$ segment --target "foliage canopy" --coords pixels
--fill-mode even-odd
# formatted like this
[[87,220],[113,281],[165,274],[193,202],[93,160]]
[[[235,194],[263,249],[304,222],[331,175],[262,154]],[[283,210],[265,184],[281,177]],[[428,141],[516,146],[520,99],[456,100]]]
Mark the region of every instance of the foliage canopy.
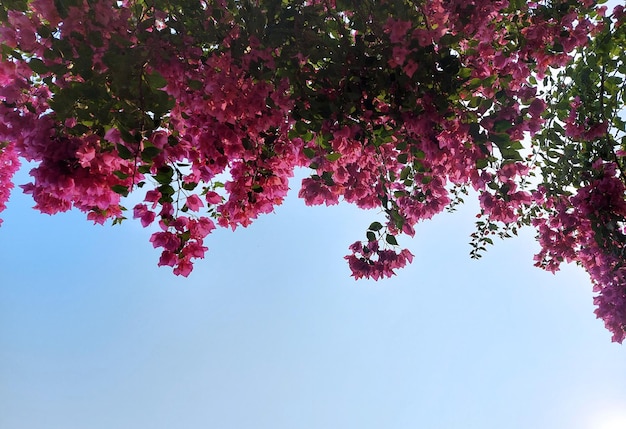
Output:
[[135,191],[145,196],[131,211],[144,227],[158,223],[149,241],[162,252],[158,265],[172,266],[175,274],[189,275],[193,259],[205,257],[204,239],[217,225],[234,228],[247,225],[282,202],[296,166],[312,170],[298,192],[308,205],[350,203],[365,209],[380,208],[387,221],[372,223],[346,257],[355,279],[388,277],[412,260],[411,252],[398,246],[398,235],[414,235],[414,225],[462,202],[470,187],[478,193],[481,207],[470,255],[478,258],[495,236],[509,236],[525,225],[534,225],[541,248],[535,265],[555,272],[563,261],[580,263],[590,275],[596,293],[596,312],[619,343],[626,337],[625,197],[626,124],[620,114],[626,101],[624,78],[626,74],[624,6],[608,11],[594,1],[448,0],[263,0],[6,0],[0,10],[0,210],[4,209],[20,158],[33,162],[32,182],[20,186],[35,199],[35,209],[51,214],[77,207],[96,223],[126,219],[122,199]]

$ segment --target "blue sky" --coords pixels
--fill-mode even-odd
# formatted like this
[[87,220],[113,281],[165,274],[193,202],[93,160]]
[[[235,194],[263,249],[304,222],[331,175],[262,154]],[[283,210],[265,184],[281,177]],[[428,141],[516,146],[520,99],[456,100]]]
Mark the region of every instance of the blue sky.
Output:
[[[361,238],[370,222],[381,218],[376,212],[364,212],[348,206],[310,208],[297,198],[298,179],[286,203],[245,230],[218,230],[208,238],[209,253],[188,279],[174,277],[169,269],[156,267],[158,255],[148,242],[150,232],[133,221],[115,227],[90,225],[79,212],[50,217],[31,210],[32,200],[18,191],[13,194],[0,229],[0,429],[164,429],[168,428],[263,429],[375,428],[484,429],[617,429],[626,427],[626,348],[610,342],[610,335],[593,314],[591,286],[585,273],[568,265],[555,276],[533,267],[532,256],[537,249],[530,229],[520,238],[499,242],[480,261],[470,260],[468,243],[477,208],[472,203],[420,225],[414,240],[402,239],[416,256],[412,265],[388,281],[353,281],[343,258],[350,243]],[[23,171],[17,181],[28,180]]]

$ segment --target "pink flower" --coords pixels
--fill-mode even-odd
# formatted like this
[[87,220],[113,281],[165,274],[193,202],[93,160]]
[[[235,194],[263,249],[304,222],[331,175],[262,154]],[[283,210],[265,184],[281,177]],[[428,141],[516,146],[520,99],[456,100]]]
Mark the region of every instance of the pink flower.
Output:
[[192,235],[192,237],[197,239],[206,237],[211,231],[215,229],[215,223],[210,219],[205,217],[201,217],[196,220],[190,220],[190,224],[189,229]]
[[534,118],[539,118],[546,108],[546,103],[542,100],[538,98],[535,98],[531,103],[528,109],[529,109],[529,114]]
[[156,131],[151,135],[150,140],[151,142],[156,148],[163,149],[167,146],[168,142],[168,134],[164,131]]
[[134,218],[139,218],[143,227],[147,227],[149,225],[154,221],[155,217],[155,213],[149,210],[145,204],[137,204],[133,210]]
[[187,259],[180,259],[177,264],[174,268],[173,273],[176,275],[181,275],[184,277],[188,277],[191,272],[192,272],[193,268],[193,264]]
[[418,68],[418,64],[411,59],[409,59],[405,66],[404,65],[403,70],[410,79]]
[[95,159],[96,155],[96,150],[93,146],[89,145],[90,146],[84,146],[79,149],[76,154],[78,160],[82,167],[88,167],[91,165],[91,161]]
[[392,67],[402,66],[405,62],[407,57],[412,51],[403,46],[394,46],[392,52],[392,56],[388,63]]
[[429,46],[432,42],[432,36],[429,31],[424,29],[418,28],[413,31],[412,38],[417,39],[420,46],[423,47]]
[[193,194],[187,197],[186,204],[189,209],[193,211],[198,211],[202,206],[203,208],[204,204],[200,198],[195,194]]
[[166,250],[173,252],[177,252],[179,247],[181,243],[180,238],[176,235],[170,232],[165,231],[163,232],[156,232],[151,235],[150,241],[155,248],[162,247]]
[[222,197],[217,193],[212,191],[208,191],[205,197],[205,198],[208,204],[212,205],[221,203],[222,201]]
[[318,180],[316,180],[309,178],[302,179],[302,187],[298,195],[299,197],[304,199],[307,205],[319,205],[324,203],[328,206],[338,204],[338,196],[332,193],[329,188]]
[[121,134],[119,130],[115,128],[110,128],[105,134],[104,138],[108,141],[112,142],[113,143],[123,143],[123,138],[122,140]]
[[408,31],[413,25],[411,21],[407,21],[397,20],[389,18],[385,26],[385,30],[389,32],[390,36],[389,37],[391,42],[395,44],[402,42],[404,38]]
[[207,247],[203,246],[197,241],[189,241],[184,247],[181,253],[184,256],[191,258],[204,258],[205,253],[208,249]]
[[158,264],[158,266],[169,266],[173,267],[177,264],[178,259],[177,255],[173,252],[166,250],[164,250],[161,255]]

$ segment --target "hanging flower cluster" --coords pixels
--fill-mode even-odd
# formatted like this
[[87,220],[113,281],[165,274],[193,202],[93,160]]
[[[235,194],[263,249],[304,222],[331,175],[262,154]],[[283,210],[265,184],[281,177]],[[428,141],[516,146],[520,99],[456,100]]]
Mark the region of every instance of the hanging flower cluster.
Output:
[[[310,168],[311,176],[303,180],[299,195],[309,205],[350,203],[364,209],[379,208],[386,220],[370,224],[364,241],[354,242],[346,259],[355,278],[383,278],[412,261],[414,255],[398,246],[397,236],[414,234],[415,225],[458,203],[467,186],[478,192],[481,211],[471,255],[478,257],[495,230],[504,235],[525,224],[535,224],[542,249],[536,264],[552,271],[563,261],[579,262],[590,274],[597,294],[598,315],[621,343],[626,327],[625,284],[621,266],[624,231],[624,178],[619,137],[626,128],[616,112],[623,103],[624,80],[617,70],[623,62],[624,10],[618,6],[609,17],[594,1],[444,0],[354,2],[328,0],[270,1],[201,0],[189,2],[114,0],[27,0],[0,6],[0,210],[4,209],[20,158],[34,163],[31,182],[21,186],[42,212],[51,214],[77,207],[96,223],[123,221],[126,214],[122,199],[139,191],[144,199],[132,208],[132,217],[155,231],[149,241],[162,252],[158,264],[172,267],[175,274],[189,276],[195,259],[205,257],[205,238],[217,227],[244,227],[282,203],[296,167]],[[593,49],[596,55],[580,55]]]

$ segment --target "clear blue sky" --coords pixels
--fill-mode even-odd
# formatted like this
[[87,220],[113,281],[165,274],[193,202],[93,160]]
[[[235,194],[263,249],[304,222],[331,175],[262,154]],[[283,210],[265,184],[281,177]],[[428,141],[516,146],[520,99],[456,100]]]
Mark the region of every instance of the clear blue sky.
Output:
[[174,277],[169,270],[156,268],[157,254],[148,242],[149,232],[133,221],[117,227],[90,225],[79,212],[50,217],[31,210],[32,200],[15,191],[0,227],[0,429],[322,429],[417,429],[626,429],[626,347],[610,343],[610,335],[592,313],[592,293],[586,274],[571,265],[555,276],[531,266],[536,247],[531,230],[519,238],[497,243],[481,261],[470,260],[468,242],[477,208],[471,204],[452,215],[445,214],[421,225],[408,245],[416,257],[413,264],[390,281],[353,281],[342,258],[349,244],[362,237],[370,221],[380,219],[375,212],[361,212],[350,207],[308,208],[296,197],[297,179],[289,199],[272,215],[264,216],[248,229],[217,231],[208,238],[209,253],[188,279]]

